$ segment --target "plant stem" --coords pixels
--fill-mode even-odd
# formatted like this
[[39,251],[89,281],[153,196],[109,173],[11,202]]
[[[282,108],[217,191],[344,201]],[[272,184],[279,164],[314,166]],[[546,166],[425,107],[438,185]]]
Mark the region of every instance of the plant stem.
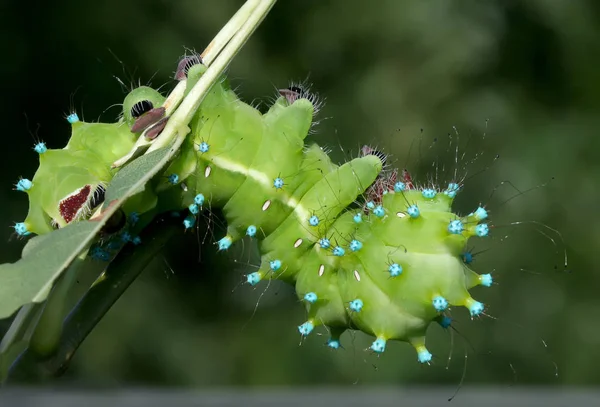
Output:
[[[209,63],[214,58],[212,64],[206,64],[208,68],[181,103],[169,120],[165,128],[158,139],[151,145],[146,154],[167,146],[171,143],[174,137],[176,137],[174,144],[170,148],[171,152],[166,156],[158,167],[162,168],[171,158],[179,148],[189,130],[187,126],[203,100],[213,86],[274,5],[277,0],[250,0],[245,4],[254,3],[259,3],[255,8],[247,10],[250,14],[240,29],[239,25],[245,15],[238,16],[237,13],[215,38],[219,39],[218,44],[211,43],[203,54]],[[224,42],[237,28],[230,41]]]

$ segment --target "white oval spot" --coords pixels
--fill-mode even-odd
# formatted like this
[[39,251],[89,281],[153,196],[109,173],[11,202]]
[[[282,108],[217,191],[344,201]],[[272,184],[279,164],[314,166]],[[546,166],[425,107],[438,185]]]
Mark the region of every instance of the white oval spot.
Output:
[[265,211],[270,207],[271,203],[271,202],[272,201],[268,200],[263,204],[262,209],[264,211]]
[[318,271],[319,271],[319,276],[322,276],[324,274],[325,268],[323,264],[321,264]]
[[302,243],[303,241],[300,237],[299,240],[298,238],[294,244],[294,248],[298,248]]
[[205,170],[205,176],[206,178],[210,175],[211,171],[211,167],[209,166],[207,166]]
[[359,272],[356,270],[354,270],[354,276],[356,280],[360,282],[361,280],[361,278]]
[[398,212],[396,213],[397,217],[402,218],[403,218],[407,215],[403,212]]

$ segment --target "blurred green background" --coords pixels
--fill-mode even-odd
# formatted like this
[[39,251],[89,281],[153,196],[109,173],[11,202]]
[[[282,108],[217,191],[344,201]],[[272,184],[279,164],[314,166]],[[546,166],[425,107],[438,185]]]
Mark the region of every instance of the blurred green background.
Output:
[[[600,385],[600,317],[598,261],[600,225],[598,202],[600,103],[600,2],[564,0],[455,1],[413,0],[361,1],[281,0],[232,65],[229,73],[242,98],[266,109],[277,88],[307,78],[327,100],[314,141],[331,148],[337,162],[356,155],[362,143],[372,143],[387,151],[401,168],[405,163],[418,179],[425,182],[439,161],[438,179],[450,181],[454,151],[448,148],[449,136],[460,139],[460,166],[468,169],[466,186],[456,202],[456,210],[464,214],[483,201],[491,209],[495,226],[491,240],[474,242],[476,272],[493,272],[498,283],[492,289],[476,288],[474,296],[487,304],[490,317],[472,321],[464,310],[455,311],[458,333],[452,337],[437,326],[431,326],[427,342],[436,360],[432,366],[419,366],[411,346],[393,342],[379,359],[365,351],[372,340],[361,334],[343,336],[344,350],[332,352],[324,346],[325,336],[312,335],[302,346],[295,326],[304,321],[304,312],[289,286],[273,285],[265,292],[240,284],[249,264],[258,264],[252,245],[238,245],[234,253],[216,254],[212,244],[199,248],[197,236],[189,234],[174,241],[129,289],[82,346],[61,383],[69,385],[286,386],[366,383],[382,385],[458,383],[463,372],[465,349],[469,352],[465,384]],[[178,59],[188,47],[200,51],[243,2],[231,0],[161,0],[26,2],[4,0],[0,5],[2,61],[0,65],[4,154],[0,164],[0,262],[16,261],[24,242],[12,237],[9,225],[26,217],[26,195],[10,190],[19,176],[32,177],[37,165],[33,139],[42,139],[52,148],[63,147],[70,135],[65,116],[73,107],[84,120],[114,120],[126,91],[116,79],[170,89]],[[569,255],[569,272],[563,267],[563,244],[555,233],[535,224],[509,226],[512,221],[538,221],[562,232]],[[505,183],[489,198],[496,185],[506,180],[522,191],[550,181],[554,181],[503,204],[518,192]],[[0,321],[0,333],[9,326]]]

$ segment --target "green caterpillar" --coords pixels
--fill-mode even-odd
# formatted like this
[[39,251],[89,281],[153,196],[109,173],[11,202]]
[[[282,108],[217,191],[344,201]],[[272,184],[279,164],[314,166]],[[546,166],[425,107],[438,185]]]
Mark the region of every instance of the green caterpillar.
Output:
[[[326,344],[331,348],[340,348],[340,336],[346,329],[360,330],[375,337],[370,350],[380,354],[389,340],[407,341],[416,349],[420,363],[428,363],[432,357],[425,346],[426,329],[433,320],[445,327],[450,326],[449,307],[465,306],[473,318],[482,314],[485,306],[472,298],[468,291],[477,285],[492,286],[492,275],[475,273],[469,269],[470,258],[463,255],[469,238],[488,236],[487,211],[481,206],[465,217],[452,212],[452,202],[462,186],[456,181],[444,186],[415,186],[407,174],[399,178],[397,170],[384,169],[385,155],[365,146],[360,156],[340,166],[333,164],[325,151],[315,144],[306,145],[304,140],[311,130],[319,99],[299,85],[280,91],[281,95],[264,115],[239,99],[224,78],[212,88],[190,123],[191,131],[175,160],[140,193],[124,204],[127,222],[120,223],[117,242],[109,240],[91,250],[89,255],[108,261],[111,250],[126,242],[143,243],[134,236],[157,214],[172,211],[187,211],[182,227],[190,230],[205,207],[221,207],[228,224],[227,234],[216,242],[220,251],[246,236],[257,240],[262,258],[260,268],[245,278],[253,286],[265,280],[280,279],[295,285],[297,296],[305,302],[308,318],[297,326],[301,336],[307,336],[318,326],[326,326],[331,335]],[[88,217],[103,201],[105,188],[118,170],[114,164],[131,151],[141,133],[147,140],[158,137],[167,120],[164,97],[149,87],[139,87],[124,99],[122,118],[116,123],[81,123],[75,113],[68,117],[73,133],[65,149],[51,150],[41,143],[34,148],[40,154],[40,166],[32,180],[21,179],[16,188],[29,194],[30,209],[26,220],[13,226],[19,235],[42,234]],[[181,60],[175,79],[187,81],[187,93],[207,69],[197,55]]]

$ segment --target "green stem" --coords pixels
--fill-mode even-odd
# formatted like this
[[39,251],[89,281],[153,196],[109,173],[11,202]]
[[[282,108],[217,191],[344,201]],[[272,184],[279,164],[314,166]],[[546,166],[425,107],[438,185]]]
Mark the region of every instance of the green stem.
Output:
[[[189,131],[188,125],[201,103],[212,87],[218,80],[240,50],[263,20],[277,0],[250,0],[246,3],[251,5],[258,3],[254,8],[243,9],[246,5],[242,6],[244,13],[234,15],[232,19],[216,37],[218,44],[209,46],[204,58],[208,67],[206,71],[190,91],[170,118],[160,136],[150,147],[145,154],[147,154],[169,145],[175,140],[170,149],[170,153],[163,158],[152,176],[156,174],[174,155],[179,149]],[[245,19],[241,17],[247,17],[243,25],[239,26]],[[222,39],[232,37],[228,42]],[[143,180],[146,182],[152,177],[150,176]],[[213,55],[215,55],[213,63],[208,63],[212,61]]]

